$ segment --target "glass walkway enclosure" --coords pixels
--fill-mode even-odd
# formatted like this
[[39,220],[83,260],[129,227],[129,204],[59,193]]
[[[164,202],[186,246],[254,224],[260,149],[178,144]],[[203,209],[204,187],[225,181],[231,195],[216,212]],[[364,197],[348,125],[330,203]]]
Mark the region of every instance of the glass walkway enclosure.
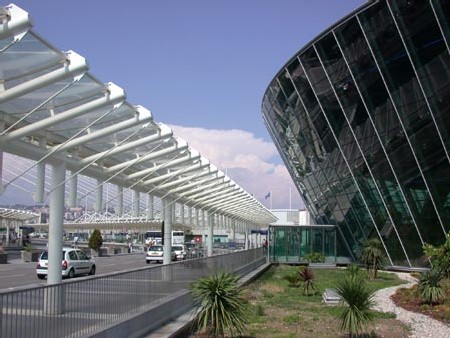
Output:
[[[13,4],[0,8],[0,134],[2,192],[25,181],[32,181],[34,189],[33,196],[36,203],[50,203],[49,251],[54,253],[56,266],[61,251],[63,211],[66,205],[72,207],[88,195],[93,196],[96,210],[100,211],[105,208],[105,186],[111,186],[107,202],[119,216],[124,212],[123,197],[128,191],[133,197],[132,208],[135,215],[141,214],[141,201],[148,200],[147,209],[149,219],[154,218],[154,199],[159,200],[159,215],[165,222],[165,236],[170,233],[175,205],[182,206],[182,215],[194,223],[200,219],[207,225],[212,237],[213,227],[218,225],[242,232],[266,226],[277,218],[251,195],[188,145],[186,141],[175,136],[170,128],[154,119],[150,111],[144,107],[127,102],[124,90],[111,82],[104,84],[89,71],[85,58],[73,51],[61,52],[33,30],[29,14]],[[28,166],[4,172],[5,160],[17,157],[31,160]],[[80,195],[79,188],[83,177],[88,177],[93,184]],[[50,182],[44,178],[47,168],[51,168]],[[27,177],[32,171],[34,176]]]
[[[348,262],[348,259],[343,260],[342,257],[337,257],[336,227],[332,225],[321,225],[289,226],[271,225],[269,228],[269,261],[277,263],[299,263],[303,264],[310,263],[331,263]],[[313,256],[320,257],[320,261],[313,260]]]
[[423,243],[441,244],[450,229],[450,2],[446,0],[414,1],[399,0],[369,1],[323,32],[294,55],[278,72],[264,94],[262,106],[263,119],[309,211],[317,224],[337,225],[338,252],[342,248],[348,256],[357,259],[363,242],[369,238],[379,238],[385,250],[388,265],[408,269],[420,268],[429,264],[422,251]]

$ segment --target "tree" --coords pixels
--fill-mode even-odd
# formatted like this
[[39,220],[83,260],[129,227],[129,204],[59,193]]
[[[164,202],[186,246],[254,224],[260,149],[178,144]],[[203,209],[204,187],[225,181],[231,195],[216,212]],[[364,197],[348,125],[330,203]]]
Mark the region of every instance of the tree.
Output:
[[237,282],[239,278],[235,275],[227,272],[220,272],[220,273],[199,279],[192,284],[191,289],[194,300],[194,306],[197,310],[197,317],[196,322],[200,330],[205,330],[210,337],[224,337],[226,333],[235,336],[241,336],[245,331],[245,326],[248,322],[249,310],[247,301],[243,299]]
[[101,247],[103,243],[103,241],[101,233],[99,229],[94,229],[89,239],[89,244],[88,242],[89,248],[90,248],[98,252]]
[[339,325],[340,330],[347,331],[350,337],[358,336],[362,332],[364,327],[369,323],[373,321],[374,317],[373,312],[370,310],[374,303],[373,298],[374,292],[370,291],[367,285],[365,278],[360,274],[355,274],[349,273],[344,279],[340,281],[336,287],[336,293],[340,296],[342,301],[341,306],[341,311],[338,315]]
[[446,235],[446,239],[444,243],[437,247],[430,244],[424,243],[423,249],[425,254],[430,260],[432,264],[434,269],[436,269],[441,272],[446,274],[448,278],[450,275],[450,232]]
[[383,268],[384,263],[385,259],[385,253],[382,244],[379,239],[375,238],[367,240],[363,245],[362,253],[360,257],[360,261],[366,268],[369,277],[373,278],[377,278],[377,274],[378,270]]
[[419,279],[418,289],[421,299],[426,303],[431,305],[436,304],[442,303],[445,299],[445,293],[440,284],[440,283],[444,276],[442,272],[435,269],[421,273],[420,280]]

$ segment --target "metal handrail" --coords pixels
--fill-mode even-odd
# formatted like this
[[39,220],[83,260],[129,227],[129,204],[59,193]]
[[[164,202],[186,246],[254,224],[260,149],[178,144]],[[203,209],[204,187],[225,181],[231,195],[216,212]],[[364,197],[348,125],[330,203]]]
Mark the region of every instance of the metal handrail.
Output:
[[247,273],[243,268],[264,259],[263,248],[258,248],[204,258],[193,259],[165,265],[138,268],[123,272],[117,272],[73,279],[60,284],[50,285],[29,286],[11,290],[0,291],[0,336],[13,338],[28,337],[44,338],[77,337],[85,337],[103,330],[110,326],[142,313],[153,307],[162,305],[176,294],[188,290],[192,282],[202,277],[221,271],[231,271],[241,275]]

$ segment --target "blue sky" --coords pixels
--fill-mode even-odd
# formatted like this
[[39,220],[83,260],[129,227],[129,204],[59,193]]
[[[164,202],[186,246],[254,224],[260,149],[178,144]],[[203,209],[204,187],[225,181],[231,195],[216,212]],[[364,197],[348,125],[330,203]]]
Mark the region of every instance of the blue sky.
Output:
[[[185,138],[190,144],[222,169],[229,168],[229,175],[263,202],[267,191],[273,191],[283,186],[273,199],[274,207],[287,207],[288,190],[295,189],[284,172],[283,177],[269,175],[284,170],[261,117],[261,99],[268,85],[280,68],[303,46],[335,22],[363,4],[363,0],[183,0],[129,0],[125,1],[103,0],[90,1],[32,0],[20,0],[13,2],[31,14],[35,31],[60,50],[74,50],[88,60],[92,74],[103,82],[113,82],[125,89],[129,103],[142,105],[151,110],[156,121],[169,124],[178,136]],[[237,132],[254,142],[253,147],[261,146],[265,151],[255,152],[260,161],[256,161],[251,150],[240,153],[240,142],[236,142],[236,148],[224,144],[228,136],[235,137]],[[251,183],[252,177],[239,181],[243,168],[248,174],[252,169],[250,164],[260,167],[265,165],[268,176],[262,186]],[[220,153],[224,147],[236,153],[225,159]],[[208,140],[199,138],[199,134],[209,134],[210,148],[202,148]],[[300,204],[296,193],[293,208]]]

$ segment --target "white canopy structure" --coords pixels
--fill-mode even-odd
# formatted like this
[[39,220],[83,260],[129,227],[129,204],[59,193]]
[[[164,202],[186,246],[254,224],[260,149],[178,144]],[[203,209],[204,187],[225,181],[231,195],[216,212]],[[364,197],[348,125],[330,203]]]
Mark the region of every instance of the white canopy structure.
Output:
[[[31,170],[35,171],[33,196],[36,202],[43,202],[48,196],[50,203],[50,236],[60,237],[67,185],[68,189],[68,205],[74,207],[81,197],[93,194],[97,210],[101,210],[104,204],[104,186],[114,184],[118,189],[108,197],[110,205],[115,203],[115,213],[123,214],[123,197],[126,191],[132,191],[136,210],[145,195],[151,200],[155,197],[161,200],[161,216],[170,230],[174,203],[208,215],[210,229],[217,215],[226,220],[225,224],[242,227],[247,229],[263,227],[276,220],[275,216],[257,200],[181,139],[173,135],[172,130],[164,124],[155,122],[150,111],[144,107],[127,102],[124,90],[113,83],[103,84],[90,73],[85,58],[73,51],[61,52],[33,31],[29,13],[12,4],[0,9],[0,149],[2,157],[6,158],[6,153],[30,160],[27,168],[10,171],[7,180],[3,177],[1,187],[2,191],[26,176]],[[84,187],[83,196],[79,196],[79,179],[82,175],[88,177],[96,183],[90,188]],[[52,168],[50,187],[45,179],[46,166]]]

